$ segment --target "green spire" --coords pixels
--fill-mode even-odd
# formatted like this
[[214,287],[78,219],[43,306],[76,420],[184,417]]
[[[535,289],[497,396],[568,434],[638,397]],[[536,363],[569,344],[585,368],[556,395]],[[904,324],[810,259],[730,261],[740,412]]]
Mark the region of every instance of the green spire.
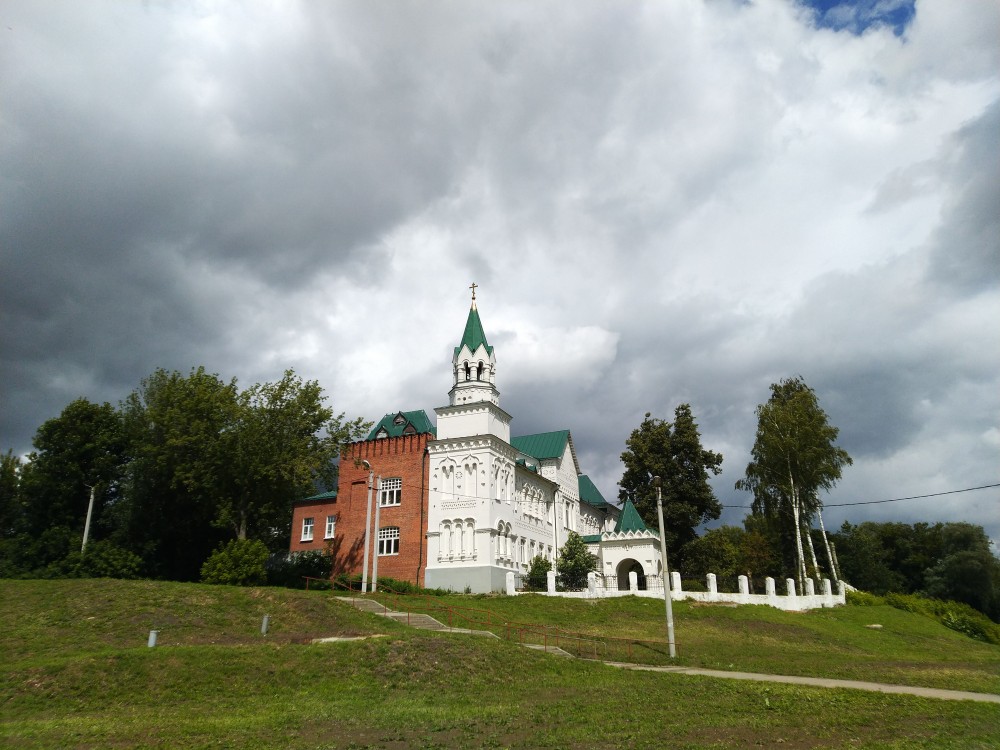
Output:
[[464,344],[469,347],[470,352],[475,352],[477,348],[481,345],[485,346],[488,354],[492,355],[493,351],[493,347],[488,345],[476,306],[475,301],[473,300],[461,342],[455,349],[456,357]]
[[648,531],[648,529],[634,505],[630,500],[626,500],[615,528],[615,533],[628,532]]

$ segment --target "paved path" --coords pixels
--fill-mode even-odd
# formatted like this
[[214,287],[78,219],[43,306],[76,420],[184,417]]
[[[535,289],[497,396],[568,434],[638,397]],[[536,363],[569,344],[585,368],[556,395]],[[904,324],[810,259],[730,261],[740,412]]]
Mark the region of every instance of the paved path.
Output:
[[756,673],[749,673],[684,667],[658,666],[616,662],[604,662],[612,666],[630,670],[665,672],[729,679],[770,682],[832,688],[845,688],[895,694],[906,694],[948,700],[969,700],[981,702],[1000,703],[1000,695],[953,690],[888,684],[851,680]]
[[[888,684],[851,680],[738,672],[675,666],[659,666],[617,662],[603,662],[609,666],[633,670],[683,674],[728,679],[794,684],[816,687],[855,689],[893,694],[905,694],[947,700],[967,700],[1000,704],[1000,695],[962,691]],[[417,628],[446,632],[482,635],[497,638],[493,632],[448,627],[428,615],[420,614],[411,614],[389,610],[374,600],[345,597],[337,597],[342,601],[369,612],[390,618]],[[568,657],[573,656],[559,647],[545,649],[541,646],[524,644],[528,647]]]

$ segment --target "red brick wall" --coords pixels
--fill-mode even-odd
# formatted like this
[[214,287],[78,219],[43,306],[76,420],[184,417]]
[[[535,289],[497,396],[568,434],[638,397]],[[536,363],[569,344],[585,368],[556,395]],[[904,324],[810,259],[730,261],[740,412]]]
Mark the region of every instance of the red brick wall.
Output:
[[[337,516],[338,508],[335,502],[329,500],[319,501],[294,505],[291,532],[290,552],[294,552],[310,550],[325,550],[328,541],[324,537],[327,515]],[[303,521],[307,516],[314,518],[313,541],[301,541]],[[339,536],[339,524],[335,533]]]
[[[305,504],[296,506],[293,515],[291,551],[326,548],[327,544],[322,538],[327,514],[337,515],[335,538],[330,544],[334,573],[362,573],[368,473],[360,461],[367,460],[376,476],[402,478],[401,505],[381,507],[379,523],[382,528],[395,526],[400,528],[399,554],[379,556],[378,577],[389,577],[423,585],[426,562],[426,529],[429,459],[426,448],[430,435],[422,434],[366,441],[350,445],[341,457],[337,500],[332,504]],[[316,520],[313,543],[300,543],[302,518],[312,515]],[[371,549],[369,555],[369,577],[371,577],[371,559],[377,547],[377,531],[373,525],[378,495],[377,486],[373,491]]]

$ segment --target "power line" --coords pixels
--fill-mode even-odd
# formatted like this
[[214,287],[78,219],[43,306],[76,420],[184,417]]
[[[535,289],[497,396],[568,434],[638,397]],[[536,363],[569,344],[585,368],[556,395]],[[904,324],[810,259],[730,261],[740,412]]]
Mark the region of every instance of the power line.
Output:
[[[930,498],[962,493],[984,489],[1000,487],[1000,483],[996,483],[986,485],[943,492],[881,500],[823,504],[823,508],[881,504],[916,499]],[[721,507],[734,508],[750,509],[752,506],[742,505],[724,505]]]

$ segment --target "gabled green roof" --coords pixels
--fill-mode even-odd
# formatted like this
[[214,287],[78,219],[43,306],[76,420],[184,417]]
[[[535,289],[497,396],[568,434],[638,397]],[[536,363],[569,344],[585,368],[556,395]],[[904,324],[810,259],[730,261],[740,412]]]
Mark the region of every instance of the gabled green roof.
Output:
[[602,534],[594,534],[592,535],[586,535],[582,536],[582,541],[586,544],[599,544],[602,540]]
[[383,437],[397,437],[407,434],[422,434],[427,433],[436,434],[435,428],[424,410],[415,410],[417,411],[400,412],[393,414],[386,414],[372,430],[368,436],[368,440],[376,439],[384,429]]
[[568,429],[559,431],[515,437],[511,438],[511,445],[520,452],[541,460],[542,459],[561,458],[564,454],[570,433]]
[[615,532],[619,533],[624,532],[648,531],[648,529],[634,505],[630,500],[626,500],[615,528]]
[[485,335],[478,312],[474,302],[472,304],[467,321],[463,336],[459,345],[455,349],[455,356],[457,356],[463,345],[468,346],[470,352],[474,352],[478,349],[480,345],[485,346],[488,354],[493,355],[493,347],[488,344]]
[[297,503],[327,500],[336,500],[338,493],[335,489],[298,500]]
[[582,474],[578,476],[579,494],[580,500],[596,508],[606,508],[611,507],[594,484],[587,475]]

